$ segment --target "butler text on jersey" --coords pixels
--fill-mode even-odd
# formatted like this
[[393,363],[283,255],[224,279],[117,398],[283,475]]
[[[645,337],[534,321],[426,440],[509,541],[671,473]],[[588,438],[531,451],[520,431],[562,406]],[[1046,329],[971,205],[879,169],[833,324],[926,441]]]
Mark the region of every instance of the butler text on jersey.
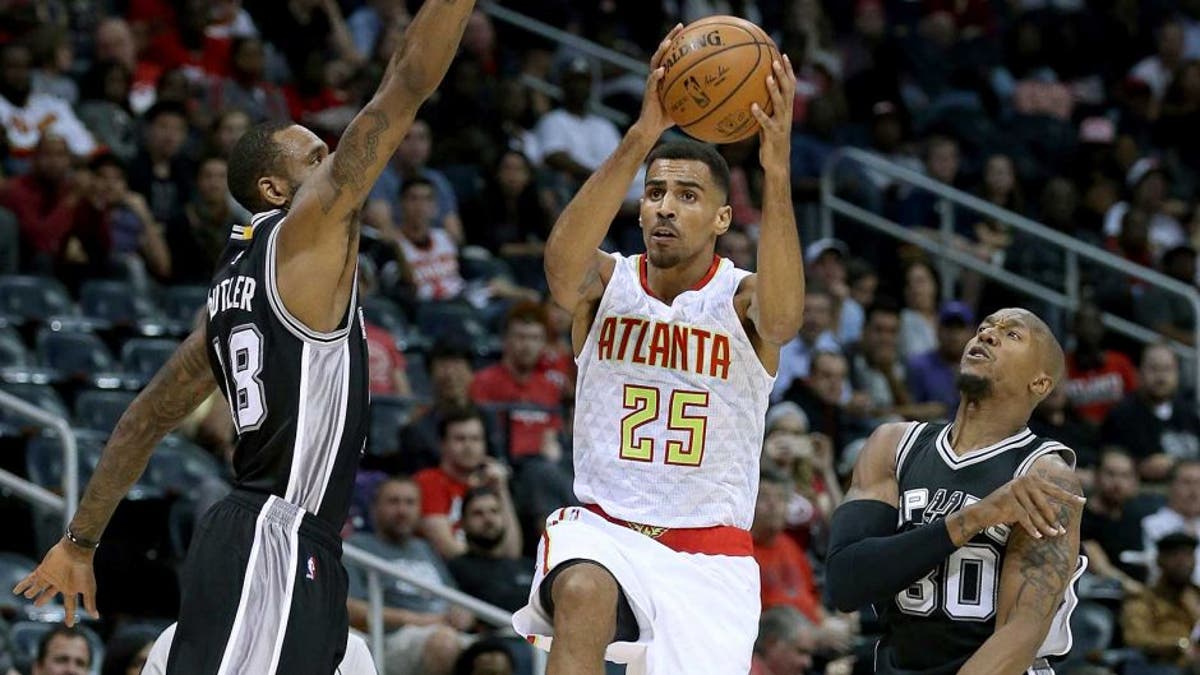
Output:
[[257,284],[253,277],[242,275],[238,275],[220,281],[211,288],[208,297],[208,310],[210,319],[216,316],[218,312],[230,309],[240,309],[247,312],[252,311],[252,301],[254,297]]
[[604,317],[597,340],[597,359],[602,360],[614,360],[699,374],[728,380],[731,357],[730,338],[725,334],[692,326],[667,323],[636,317],[620,316]]

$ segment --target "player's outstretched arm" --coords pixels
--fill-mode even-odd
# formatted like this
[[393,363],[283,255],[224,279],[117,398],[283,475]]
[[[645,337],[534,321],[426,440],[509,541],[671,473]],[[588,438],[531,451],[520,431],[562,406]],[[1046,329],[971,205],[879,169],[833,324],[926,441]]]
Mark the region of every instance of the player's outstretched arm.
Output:
[[638,119],[626,134],[614,152],[587,180],[556,221],[545,246],[544,265],[550,292],[556,303],[574,313],[581,304],[599,298],[615,266],[612,258],[598,250],[640,166],[665,130],[673,125],[659,98],[658,89],[666,70],[661,65],[671,41],[683,27],[678,24],[660,44],[651,61],[641,112]]
[[[279,282],[287,308],[307,325],[319,330],[330,330],[342,316],[352,281],[346,272],[357,253],[357,216],[368,193],[411,126],[418,109],[440,84],[459,46],[467,20],[475,6],[475,0],[427,0],[417,13],[391,58],[377,91],[342,134],[335,152],[324,159],[295,195],[279,236],[277,257]],[[346,297],[330,298],[330,288],[342,289]]]
[[805,283],[802,256],[791,193],[790,162],[791,136],[796,79],[789,59],[785,56],[774,62],[767,84],[771,96],[773,111],[769,116],[755,103],[750,110],[760,124],[760,162],[764,170],[763,216],[757,258],[757,280],[748,313],[758,335],[764,341],[777,347],[796,337],[802,321]]
[[[201,327],[189,336],[137,397],[120,419],[109,440],[70,524],[70,531],[79,541],[98,542],[116,507],[145,469],[151,454],[160,441],[216,389],[205,347],[205,328]],[[77,545],[65,537],[46,554],[41,564],[13,589],[42,605],[61,592],[64,597],[67,625],[75,623],[76,596],[82,593],[84,608],[96,617],[95,584],[92,567],[94,548]]]
[[[1064,499],[1049,497],[1055,516],[1053,524],[1067,531],[1063,537],[1034,537],[1022,528],[1013,528],[1001,574],[995,632],[959,670],[960,675],[1018,675],[1026,671],[1037,657],[1037,650],[1044,641],[1075,572],[1078,560],[1083,499]],[[1074,495],[1082,495],[1081,483],[1071,468],[1057,454],[1037,459],[1030,472]]]

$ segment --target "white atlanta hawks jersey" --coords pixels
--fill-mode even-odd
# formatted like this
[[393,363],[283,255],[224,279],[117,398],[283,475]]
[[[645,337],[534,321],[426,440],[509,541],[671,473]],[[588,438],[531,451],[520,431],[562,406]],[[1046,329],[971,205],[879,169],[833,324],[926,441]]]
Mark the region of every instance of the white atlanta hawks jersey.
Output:
[[616,256],[616,265],[577,363],[578,371],[574,432],[575,492],[584,503],[595,503],[614,518],[660,527],[689,528],[728,525],[748,530],[753,520],[766,409],[774,378],[762,365],[733,307],[733,297],[748,272],[736,268],[731,261],[715,257],[708,274],[692,289],[679,294],[670,305],[653,296],[645,282],[645,256]]

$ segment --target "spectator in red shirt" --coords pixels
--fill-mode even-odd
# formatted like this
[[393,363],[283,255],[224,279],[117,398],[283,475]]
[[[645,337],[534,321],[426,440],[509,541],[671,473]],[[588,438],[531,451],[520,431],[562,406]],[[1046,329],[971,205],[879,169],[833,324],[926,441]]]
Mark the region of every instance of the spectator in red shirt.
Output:
[[17,218],[23,250],[22,260],[32,260],[34,269],[48,271],[51,262],[60,250],[65,237],[72,228],[77,204],[81,196],[80,186],[72,178],[72,157],[64,138],[46,133],[40,140],[35,150],[30,173],[7,181],[0,195],[0,203]]
[[1128,393],[1138,388],[1136,370],[1129,358],[1120,352],[1103,349],[1104,330],[1099,310],[1095,305],[1087,303],[1081,305],[1076,314],[1074,330],[1077,344],[1075,350],[1067,354],[1067,380],[1065,386],[1069,400],[1081,417],[1093,425],[1100,425],[1111,408],[1117,404]]
[[447,560],[466,553],[467,547],[459,529],[463,497],[471,487],[488,487],[501,497],[505,526],[505,538],[498,549],[504,556],[517,557],[521,550],[521,535],[508,487],[508,470],[499,462],[486,456],[484,425],[478,412],[468,407],[444,415],[440,423],[441,447],[441,463],[436,467],[420,471],[413,478],[421,488],[422,500],[419,532]]
[[369,321],[365,321],[366,338],[368,346],[369,370],[369,385],[371,394],[403,396],[411,396],[411,389],[406,372],[407,362],[403,354],[397,347],[395,338],[385,329]]
[[540,456],[553,463],[559,461],[563,452],[557,436],[563,426],[561,414],[562,389],[537,368],[547,341],[548,319],[544,306],[528,301],[514,305],[509,311],[505,324],[503,349],[501,362],[477,372],[470,388],[471,399],[477,406],[502,405],[507,409],[509,437],[508,455],[514,464],[528,458]]
[[792,490],[790,478],[776,470],[766,468],[761,475],[754,522],[751,531],[754,542],[754,556],[760,567],[762,604],[764,610],[781,605],[788,605],[800,611],[810,620],[818,624],[822,621],[824,614],[810,564],[805,553],[793,539],[783,534],[786,523],[787,509]]

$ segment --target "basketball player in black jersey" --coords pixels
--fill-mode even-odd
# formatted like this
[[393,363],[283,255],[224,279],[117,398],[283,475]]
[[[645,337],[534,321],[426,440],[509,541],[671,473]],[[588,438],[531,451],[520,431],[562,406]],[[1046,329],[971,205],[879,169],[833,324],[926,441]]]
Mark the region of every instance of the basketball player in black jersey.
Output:
[[1079,556],[1079,527],[1084,499],[1074,468],[1074,452],[1054,440],[1034,436],[1026,426],[1033,409],[1054,387],[1065,369],[1062,349],[1043,321],[1026,310],[1006,308],[987,317],[963,352],[958,380],[962,400],[953,424],[898,423],[883,425],[872,434],[857,462],[847,500],[834,514],[827,568],[828,594],[838,608],[848,612],[873,603],[885,628],[876,650],[874,671],[907,675],[1010,674],[1049,668],[1043,657],[1065,653],[1070,648],[1069,615],[1075,604],[1073,585],[1087,561]]
[[13,589],[42,604],[62,592],[69,626],[74,623],[78,594],[88,612],[95,616],[93,552],[119,501],[142,473],[156,444],[219,386],[229,402],[239,435],[234,459],[235,491],[207,512],[198,525],[184,573],[181,612],[166,671],[173,674],[259,675],[273,672],[330,675],[339,662],[347,640],[346,583],[338,531],[346,517],[353,478],[365,440],[368,391],[366,348],[361,314],[355,297],[360,209],[370,189],[410,127],[418,109],[441,82],[458,46],[474,0],[425,0],[391,60],[376,93],[346,129],[334,154],[312,131],[298,125],[268,124],[249,130],[233,148],[229,174],[230,192],[255,215],[249,225],[236,227],[210,288],[205,325],[190,335],[119,420],[64,538],[49,551],[40,566]]

